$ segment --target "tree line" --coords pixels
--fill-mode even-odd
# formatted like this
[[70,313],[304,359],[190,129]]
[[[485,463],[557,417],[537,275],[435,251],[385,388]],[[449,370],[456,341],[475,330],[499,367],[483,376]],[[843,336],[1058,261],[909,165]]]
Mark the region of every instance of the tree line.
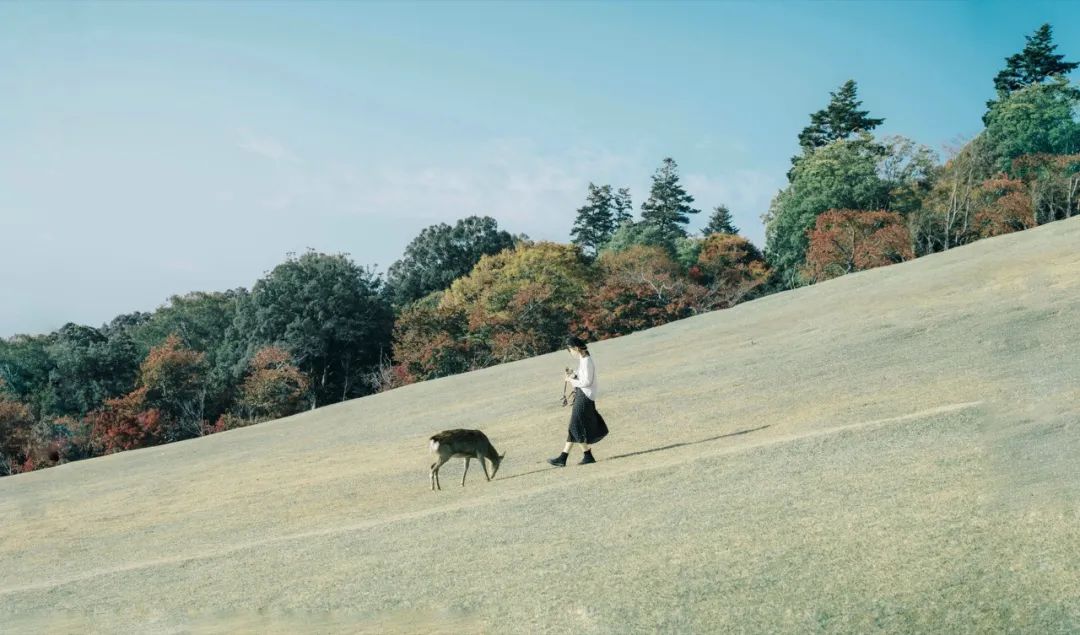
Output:
[[902,137],[874,137],[874,130],[886,121],[861,108],[855,81],[844,82],[797,136],[800,151],[792,160],[786,183],[763,215],[767,237],[763,252],[740,234],[727,207],[717,203],[700,235],[688,232],[690,219],[700,214],[672,158],[663,159],[636,214],[629,188],[591,183],[569,229],[570,243],[539,242],[504,231],[493,218],[476,216],[424,228],[383,277],[342,254],[294,253],[248,288],[174,296],[158,310],[121,315],[101,327],[70,324],[46,335],[20,335],[0,340],[0,475],[223,431],[411,383],[550,352],[571,332],[596,340],[626,334],[770,293],[946,250],[987,237],[1030,228],[1080,213],[1080,91],[1065,76],[1079,66],[1056,52],[1050,25],[1042,25],[994,79],[996,98],[988,102],[981,132],[941,162],[932,150]]

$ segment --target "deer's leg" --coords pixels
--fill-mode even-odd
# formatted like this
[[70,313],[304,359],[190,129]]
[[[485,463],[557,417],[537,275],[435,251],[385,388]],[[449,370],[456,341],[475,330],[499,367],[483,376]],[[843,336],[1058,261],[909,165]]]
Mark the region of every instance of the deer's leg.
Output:
[[476,457],[483,467],[486,479],[489,481],[491,480],[488,471],[487,464],[482,456]]
[[464,470],[461,483],[461,486],[464,487],[465,483],[465,479],[469,466],[470,458],[466,456]]
[[436,462],[432,464],[431,472],[432,486],[432,490],[438,489],[441,490],[441,485],[439,481],[439,471],[441,467],[448,459],[445,459],[440,456]]

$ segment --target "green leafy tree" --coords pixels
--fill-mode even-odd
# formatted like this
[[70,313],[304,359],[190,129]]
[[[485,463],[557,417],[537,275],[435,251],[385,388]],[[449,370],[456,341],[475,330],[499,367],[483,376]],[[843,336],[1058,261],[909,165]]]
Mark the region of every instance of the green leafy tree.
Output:
[[721,205],[714,208],[714,211],[703,231],[704,236],[716,233],[738,235],[739,229],[734,225],[730,210],[725,205]]
[[658,228],[665,237],[670,240],[687,235],[685,227],[689,222],[689,215],[701,212],[690,205],[695,201],[683,188],[679,181],[678,165],[671,157],[664,159],[661,166],[654,172],[649,198],[642,204],[641,213],[642,223]]
[[[1015,91],[1067,74],[1079,67],[1080,63],[1064,61],[1064,54],[1056,54],[1057,45],[1053,43],[1051,24],[1043,24],[1032,36],[1025,36],[1026,44],[1021,52],[1006,58],[1006,66],[995,76],[994,85],[998,95],[998,100],[992,100],[987,103],[988,113],[993,110],[998,101],[1005,98]],[[989,123],[985,117],[984,122]]]
[[831,209],[884,209],[888,207],[890,185],[879,175],[879,166],[887,151],[866,133],[855,139],[838,141],[813,151],[794,166],[790,184],[773,199],[770,209],[763,219],[766,226],[766,254],[770,264],[780,275],[782,284],[790,288],[801,283],[799,269],[804,261],[808,243],[807,233],[815,224],[817,216]]
[[395,306],[402,307],[433,292],[448,288],[454,280],[468,273],[484,255],[495,254],[513,246],[518,239],[506,231],[500,231],[494,218],[472,216],[460,220],[452,227],[444,223],[427,227],[407,246],[403,258],[397,261],[388,269],[387,286]]
[[369,270],[358,266],[343,254],[329,255],[311,251],[299,257],[291,256],[254,285],[249,298],[239,310],[233,332],[246,334],[248,343],[244,366],[248,357],[264,346],[275,345],[288,351],[298,366],[311,381],[312,406],[337,402],[370,392],[363,378],[390,348],[392,311],[382,291],[380,279]]
[[49,378],[53,365],[48,352],[48,346],[55,339],[55,335],[36,336],[24,335],[17,335],[10,338],[0,339],[0,380],[17,399],[31,408],[35,418],[40,417],[49,394]]
[[830,104],[825,108],[810,115],[811,123],[801,131],[798,137],[799,143],[805,152],[822,147],[839,140],[846,140],[857,134],[871,131],[884,122],[884,119],[869,117],[869,111],[859,109],[862,102],[857,99],[857,83],[853,80],[848,80],[835,92],[830,93]]
[[123,331],[113,333],[113,337],[107,337],[100,329],[69,323],[56,332],[46,349],[50,360],[48,390],[43,404],[43,415],[83,415],[102,404],[105,400],[125,394],[134,387],[141,357],[135,342]]
[[986,117],[986,136],[992,153],[997,157],[999,169],[1011,172],[1013,161],[1020,156],[1034,154],[1072,154],[1080,152],[1080,124],[1075,115],[1080,102],[1080,90],[1073,86],[1062,76],[1051,83],[1035,84],[1015,91],[994,105]]
[[586,255],[593,256],[597,253],[599,247],[608,241],[617,227],[615,200],[610,185],[598,186],[589,182],[586,204],[578,209],[574,225],[571,231],[572,243],[578,245]]

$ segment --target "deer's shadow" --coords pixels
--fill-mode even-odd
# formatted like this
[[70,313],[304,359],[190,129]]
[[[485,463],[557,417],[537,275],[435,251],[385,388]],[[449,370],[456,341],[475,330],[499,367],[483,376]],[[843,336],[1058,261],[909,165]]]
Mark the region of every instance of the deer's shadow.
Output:
[[[675,443],[653,448],[620,454],[604,458],[602,462],[610,461],[683,447],[695,445],[743,435],[762,430],[771,426],[773,424],[768,424],[757,427],[714,436],[698,440]],[[510,475],[499,480],[506,480],[548,471],[556,468],[548,467]]]

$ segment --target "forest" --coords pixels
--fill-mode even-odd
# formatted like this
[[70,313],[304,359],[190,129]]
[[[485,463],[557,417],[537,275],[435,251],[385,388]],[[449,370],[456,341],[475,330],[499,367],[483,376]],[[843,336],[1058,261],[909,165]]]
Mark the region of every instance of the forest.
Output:
[[836,88],[797,136],[800,152],[792,158],[786,182],[762,216],[767,238],[760,248],[741,236],[727,207],[714,200],[701,234],[691,234],[686,227],[703,209],[681,182],[677,161],[665,157],[654,172],[651,188],[636,207],[629,188],[590,182],[563,243],[535,241],[501,227],[489,216],[474,216],[425,228],[384,275],[356,264],[348,254],[294,253],[248,288],[175,295],[155,311],[123,314],[98,327],[70,323],[51,333],[0,338],[0,477],[91,457],[207,435],[410,384],[551,352],[571,333],[592,341],[619,336],[774,293],[955,248],[978,240],[1070,218],[1080,211],[1080,91],[1067,76],[1080,65],[1058,52],[1048,23],[1033,33],[993,79],[995,97],[986,104],[982,131],[944,157],[909,138],[873,135],[887,114],[863,111],[854,79]]

